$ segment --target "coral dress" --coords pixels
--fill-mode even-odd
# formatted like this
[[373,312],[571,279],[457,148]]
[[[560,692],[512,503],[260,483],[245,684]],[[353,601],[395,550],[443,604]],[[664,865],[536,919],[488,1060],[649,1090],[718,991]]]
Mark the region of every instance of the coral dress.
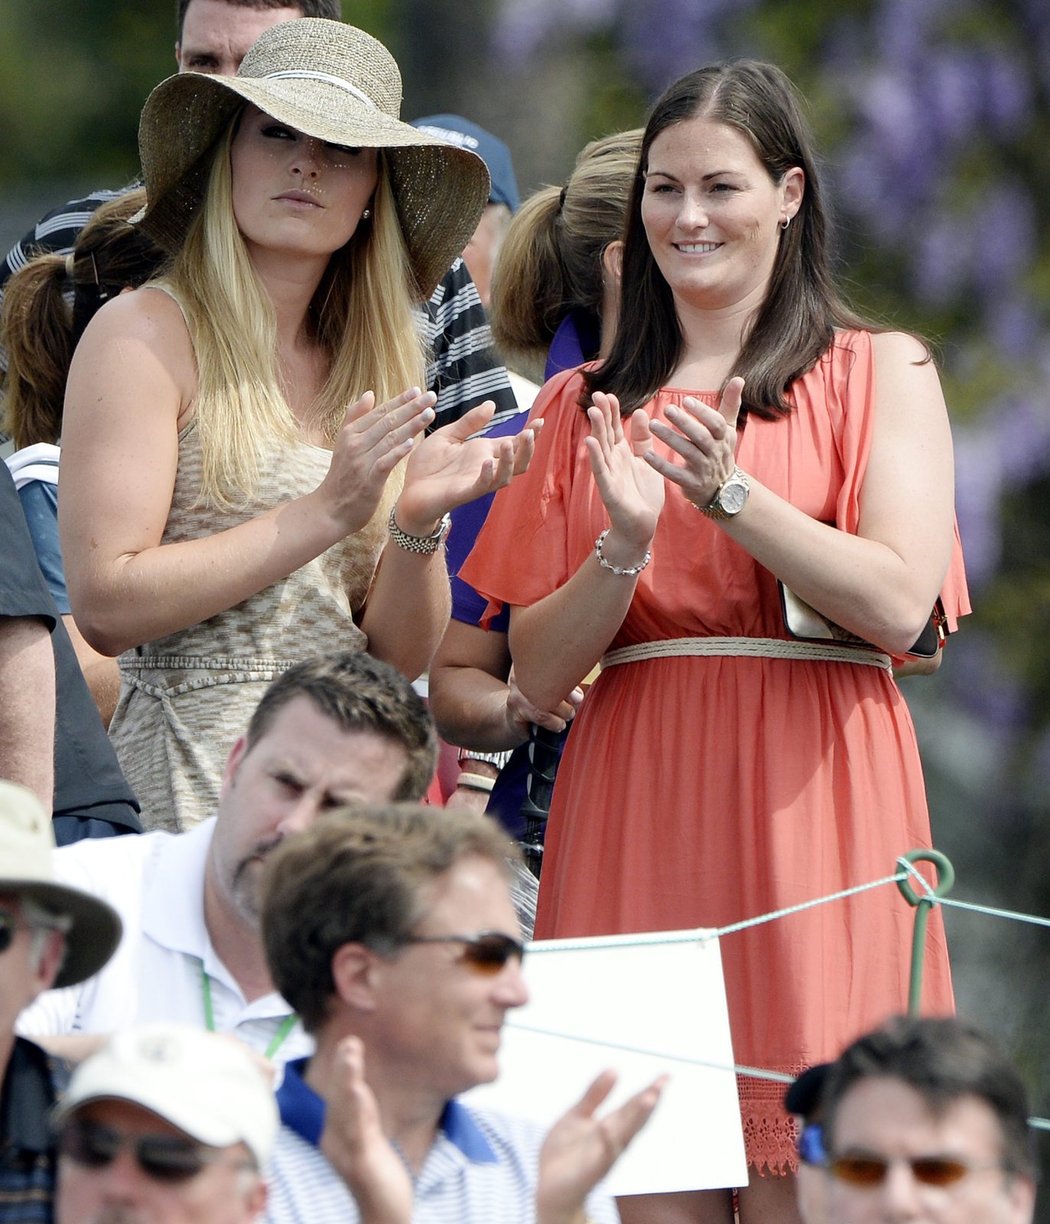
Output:
[[[798,658],[677,656],[604,667],[575,720],[559,773],[548,827],[536,935],[541,938],[727,925],[893,874],[897,855],[932,843],[915,732],[904,699],[887,668]],[[892,884],[723,937],[721,948],[737,1064],[788,1073],[835,1055],[847,1041],[907,1006],[913,910]],[[608,518],[593,482],[585,449],[586,417],[577,404],[581,375],[571,372],[550,380],[533,409],[546,420],[530,470],[499,495],[462,575],[494,603],[530,605],[564,583],[585,562]],[[869,334],[842,332],[822,360],[794,385],[792,415],[775,422],[749,417],[739,443],[738,461],[743,470],[814,518],[854,532],[872,430],[874,368]],[[670,485],[647,567],[611,648],[689,635],[787,639],[774,576]],[[741,1075],[739,1083],[749,1163],[779,1171],[794,1166],[793,1126],[782,1108],[783,1084]],[[935,914],[929,928],[923,1006],[928,1013],[949,1012],[953,1001],[944,930]],[[958,539],[943,596],[950,626],[969,609]],[[671,388],[660,391],[646,409],[657,418],[689,391]],[[716,392],[700,396],[717,407]]]

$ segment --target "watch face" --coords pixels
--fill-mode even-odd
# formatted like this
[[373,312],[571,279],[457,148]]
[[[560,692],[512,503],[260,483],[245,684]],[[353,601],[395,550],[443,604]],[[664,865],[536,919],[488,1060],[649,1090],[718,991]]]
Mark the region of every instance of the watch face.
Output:
[[748,500],[749,486],[742,480],[735,480],[731,479],[724,484],[719,495],[718,501],[724,513],[731,516],[738,514]]

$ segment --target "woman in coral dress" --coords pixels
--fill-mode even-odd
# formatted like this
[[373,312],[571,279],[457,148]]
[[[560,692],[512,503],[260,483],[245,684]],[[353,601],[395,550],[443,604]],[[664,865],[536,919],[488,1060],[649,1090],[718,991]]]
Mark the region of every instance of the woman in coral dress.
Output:
[[[914,728],[891,669],[908,651],[941,593],[951,628],[968,605],[953,515],[953,450],[935,366],[917,339],[864,326],[830,287],[820,191],[805,125],[790,83],[771,65],[739,63],[695,72],[670,88],[648,122],[626,236],[621,327],[608,360],[550,380],[533,410],[546,421],[531,471],[498,499],[463,575],[494,602],[511,604],[510,639],[518,684],[543,709],[604,660],[569,737],[552,804],[536,931],[537,937],[724,926],[894,873],[896,857],[931,840]],[[847,1040],[906,1006],[913,912],[894,887],[885,887],[724,937],[722,950],[736,1062],[789,1074],[835,1055]],[[741,1075],[739,1083],[751,1182],[740,1194],[741,1220],[795,1220],[793,1126],[782,1107],[783,1084]],[[626,1221],[729,1221],[729,1195],[708,1191],[621,1202]],[[794,640],[785,625],[778,579],[835,625],[878,648]],[[953,999],[943,930],[934,921],[927,953],[924,1009],[948,1012]]]

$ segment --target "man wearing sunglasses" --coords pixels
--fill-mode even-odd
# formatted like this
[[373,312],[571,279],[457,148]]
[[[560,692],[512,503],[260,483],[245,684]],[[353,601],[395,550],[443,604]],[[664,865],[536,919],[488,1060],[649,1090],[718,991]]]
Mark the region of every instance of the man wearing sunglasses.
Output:
[[47,1114],[65,1083],[65,1073],[38,1046],[13,1034],[17,1013],[50,985],[71,986],[101,969],[120,938],[120,921],[112,909],[92,896],[56,882],[52,867],[53,841],[50,815],[27,788],[0,780],[0,1221],[50,1221],[54,1163],[54,1142],[47,1126]]
[[50,991],[20,1018],[19,1030],[69,1058],[81,1058],[97,1047],[104,1036],[136,1022],[168,1020],[231,1032],[278,1064],[313,1047],[286,1002],[273,988],[259,936],[257,882],[266,858],[284,839],[306,830],[323,810],[349,803],[421,798],[433,774],[436,756],[435,732],[423,701],[399,671],[358,651],[295,664],[267,688],[246,730],[229,753],[217,815],[184,833],[151,832],[134,837],[81,842],[55,853],[58,874],[109,901],[123,919],[125,934],[115,957],[101,974],[75,991]]
[[828,1184],[829,1218],[836,1224],[1032,1224],[1035,1196],[1035,1161],[1029,1128],[1027,1093],[1016,1069],[981,1029],[956,1018],[897,1019],[853,1043],[831,1066],[821,1095]]
[[655,1109],[661,1085],[655,1084],[599,1120],[595,1112],[612,1088],[612,1075],[601,1076],[546,1136],[534,1124],[463,1104],[459,1094],[496,1078],[502,1027],[509,1012],[527,1001],[517,920],[509,885],[514,846],[487,816],[465,809],[438,809],[405,804],[334,812],[275,852],[263,879],[263,939],[275,982],[317,1041],[313,1057],[288,1065],[278,1096],[282,1122],[271,1167],[270,1221],[319,1220],[393,1224],[493,1224],[504,1221],[574,1224],[587,1218],[597,1223],[619,1219],[612,1200],[593,1188]]
[[265,1170],[278,1121],[269,1080],[250,1052],[235,1041],[183,1026],[154,1025],[132,1028],[117,1035],[76,1070],[55,1117],[58,1153],[57,1224],[245,1224],[260,1218],[266,1199]]

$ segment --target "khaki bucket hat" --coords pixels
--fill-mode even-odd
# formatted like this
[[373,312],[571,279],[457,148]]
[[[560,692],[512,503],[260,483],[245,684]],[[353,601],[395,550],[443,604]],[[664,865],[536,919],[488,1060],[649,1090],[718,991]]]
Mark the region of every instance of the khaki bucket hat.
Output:
[[281,23],[264,32],[248,52],[235,78],[192,73],[177,74],[160,83],[148,97],[139,120],[139,149],[148,202],[139,222],[149,236],[170,252],[179,249],[206,189],[213,147],[238,109],[247,101],[275,119],[319,140],[345,146],[386,150],[394,199],[420,295],[426,299],[472,236],[489,195],[489,173],[480,157],[399,120],[402,86],[399,67],[385,46],[366,32],[340,22],[317,18],[303,18]]
[[71,924],[66,934],[66,956],[55,982],[55,988],[74,985],[92,976],[106,964],[119,942],[122,929],[119,916],[108,904],[85,891],[59,883],[55,878],[52,859],[54,842],[50,818],[36,797],[26,788],[7,781],[0,781],[0,892],[30,898],[42,907],[68,918]]

